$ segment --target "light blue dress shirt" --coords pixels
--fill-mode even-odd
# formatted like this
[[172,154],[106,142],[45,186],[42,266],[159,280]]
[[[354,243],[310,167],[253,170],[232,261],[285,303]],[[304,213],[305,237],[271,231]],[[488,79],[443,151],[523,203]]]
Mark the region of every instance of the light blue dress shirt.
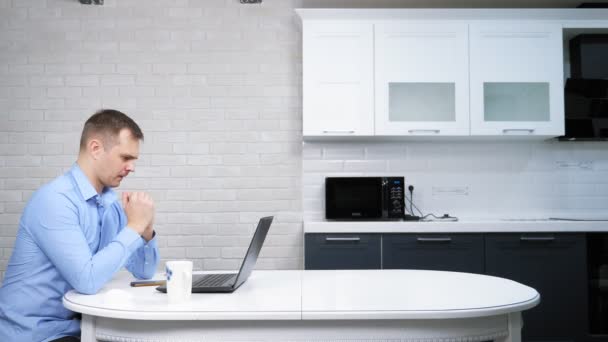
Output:
[[75,313],[63,307],[62,298],[65,293],[73,289],[84,294],[95,294],[124,266],[137,278],[148,279],[154,275],[159,259],[156,237],[146,243],[144,239],[132,229],[126,229],[127,219],[121,204],[112,188],[105,188],[100,196],[76,163],[68,172],[48,183],[33,194],[22,215],[13,252],[8,265],[0,292],[0,341],[49,341],[63,336],[80,334],[80,321]]

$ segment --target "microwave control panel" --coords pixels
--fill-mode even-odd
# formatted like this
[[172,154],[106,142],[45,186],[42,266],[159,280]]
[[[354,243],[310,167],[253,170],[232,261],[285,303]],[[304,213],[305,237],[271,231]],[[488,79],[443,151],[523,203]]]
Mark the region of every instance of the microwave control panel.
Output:
[[386,191],[387,189],[387,200],[388,218],[402,218],[404,215],[404,190],[405,186],[404,181],[404,177],[388,177],[387,180]]

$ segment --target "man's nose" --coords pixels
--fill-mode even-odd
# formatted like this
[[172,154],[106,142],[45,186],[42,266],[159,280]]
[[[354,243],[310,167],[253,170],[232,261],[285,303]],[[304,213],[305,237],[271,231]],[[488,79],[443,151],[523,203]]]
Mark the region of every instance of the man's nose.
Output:
[[132,163],[128,163],[126,169],[129,172],[134,172],[135,170],[135,164],[131,162]]

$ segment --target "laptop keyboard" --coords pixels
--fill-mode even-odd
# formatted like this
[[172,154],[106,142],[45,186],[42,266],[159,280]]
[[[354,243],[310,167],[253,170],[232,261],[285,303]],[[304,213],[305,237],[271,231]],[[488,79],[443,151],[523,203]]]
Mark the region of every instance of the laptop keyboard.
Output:
[[222,285],[227,281],[235,277],[235,274],[226,273],[228,274],[213,274],[203,275],[200,279],[196,279],[193,283],[193,287],[218,287]]

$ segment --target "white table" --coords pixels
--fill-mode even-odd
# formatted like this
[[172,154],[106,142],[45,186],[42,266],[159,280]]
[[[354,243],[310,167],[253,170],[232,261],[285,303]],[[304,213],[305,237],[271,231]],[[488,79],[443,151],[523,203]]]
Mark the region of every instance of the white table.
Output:
[[521,342],[521,312],[538,304],[541,296],[534,289],[506,279],[467,273],[411,270],[341,270],[337,271],[254,271],[247,282],[233,294],[193,294],[191,301],[181,304],[169,304],[166,295],[158,292],[152,287],[130,288],[131,275],[122,272],[96,295],[83,295],[70,290],[64,297],[64,304],[68,309],[82,313],[82,341],[347,341],[430,341],[437,342],[480,341]]

